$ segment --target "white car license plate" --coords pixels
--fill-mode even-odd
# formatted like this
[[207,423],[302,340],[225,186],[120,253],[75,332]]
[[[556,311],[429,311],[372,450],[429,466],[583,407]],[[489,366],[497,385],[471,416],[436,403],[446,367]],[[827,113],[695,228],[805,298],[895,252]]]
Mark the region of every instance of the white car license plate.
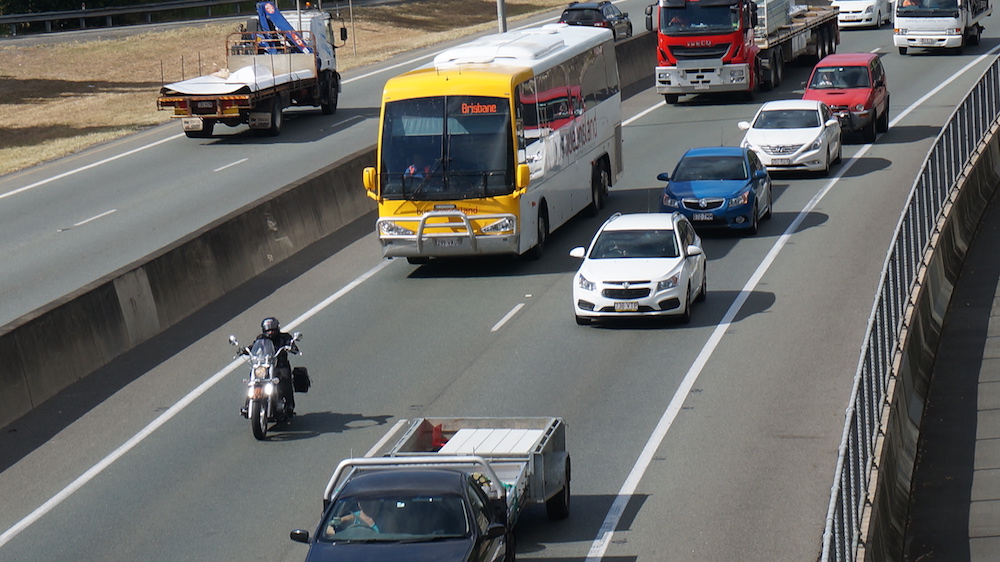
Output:
[[456,247],[460,246],[460,240],[456,238],[438,238],[435,242],[438,247]]
[[714,217],[712,213],[694,213],[692,217],[692,221],[713,221]]
[[615,302],[614,307],[616,312],[634,312],[638,311],[638,302]]
[[772,165],[779,166],[786,166],[791,164],[791,160],[786,158],[776,158],[771,160],[772,164]]
[[859,16],[842,16],[842,21],[853,22],[857,21],[861,21],[861,17]]

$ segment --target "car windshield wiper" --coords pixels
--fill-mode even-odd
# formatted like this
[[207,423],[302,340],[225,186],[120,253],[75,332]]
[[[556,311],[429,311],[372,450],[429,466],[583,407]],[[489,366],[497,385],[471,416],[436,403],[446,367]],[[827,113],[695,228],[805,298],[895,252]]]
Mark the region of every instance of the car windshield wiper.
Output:
[[451,534],[449,535],[442,535],[426,536],[418,538],[400,540],[399,543],[404,544],[413,543],[434,542],[462,538],[466,535]]

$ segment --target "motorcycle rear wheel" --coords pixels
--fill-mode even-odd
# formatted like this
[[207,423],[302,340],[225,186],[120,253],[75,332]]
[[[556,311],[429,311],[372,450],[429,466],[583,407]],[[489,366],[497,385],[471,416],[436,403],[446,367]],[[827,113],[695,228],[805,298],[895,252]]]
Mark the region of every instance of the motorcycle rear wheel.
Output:
[[249,416],[254,437],[258,440],[262,440],[266,437],[267,427],[267,414],[266,409],[263,408],[261,402],[257,401],[251,401]]

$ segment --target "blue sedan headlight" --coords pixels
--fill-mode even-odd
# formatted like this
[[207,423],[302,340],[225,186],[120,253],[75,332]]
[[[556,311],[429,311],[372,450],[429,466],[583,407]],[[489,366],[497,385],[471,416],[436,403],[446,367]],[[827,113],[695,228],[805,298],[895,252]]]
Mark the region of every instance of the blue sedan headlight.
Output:
[[680,208],[680,200],[673,198],[668,192],[664,192],[661,198],[661,202],[664,207],[673,208]]
[[734,197],[729,199],[728,204],[731,207],[735,207],[748,204],[750,200],[750,191],[744,191],[744,192]]

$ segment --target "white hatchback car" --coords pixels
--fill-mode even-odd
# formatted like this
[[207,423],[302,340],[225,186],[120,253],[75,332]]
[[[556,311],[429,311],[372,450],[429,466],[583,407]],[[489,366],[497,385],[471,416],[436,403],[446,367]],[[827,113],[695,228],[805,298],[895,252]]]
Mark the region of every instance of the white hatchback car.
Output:
[[570,251],[571,256],[584,259],[573,279],[573,306],[577,323],[583,325],[598,319],[645,316],[679,316],[684,323],[690,320],[692,302],[705,300],[707,293],[706,259],[700,239],[690,221],[680,213],[657,213],[615,214],[600,227],[588,248],[578,247]]
[[828,173],[832,164],[840,162],[842,157],[841,126],[840,122],[827,105],[820,100],[772,100],[763,104],[751,122],[743,121],[738,124],[739,128],[747,132],[740,146],[752,149],[769,171],[814,171]]

